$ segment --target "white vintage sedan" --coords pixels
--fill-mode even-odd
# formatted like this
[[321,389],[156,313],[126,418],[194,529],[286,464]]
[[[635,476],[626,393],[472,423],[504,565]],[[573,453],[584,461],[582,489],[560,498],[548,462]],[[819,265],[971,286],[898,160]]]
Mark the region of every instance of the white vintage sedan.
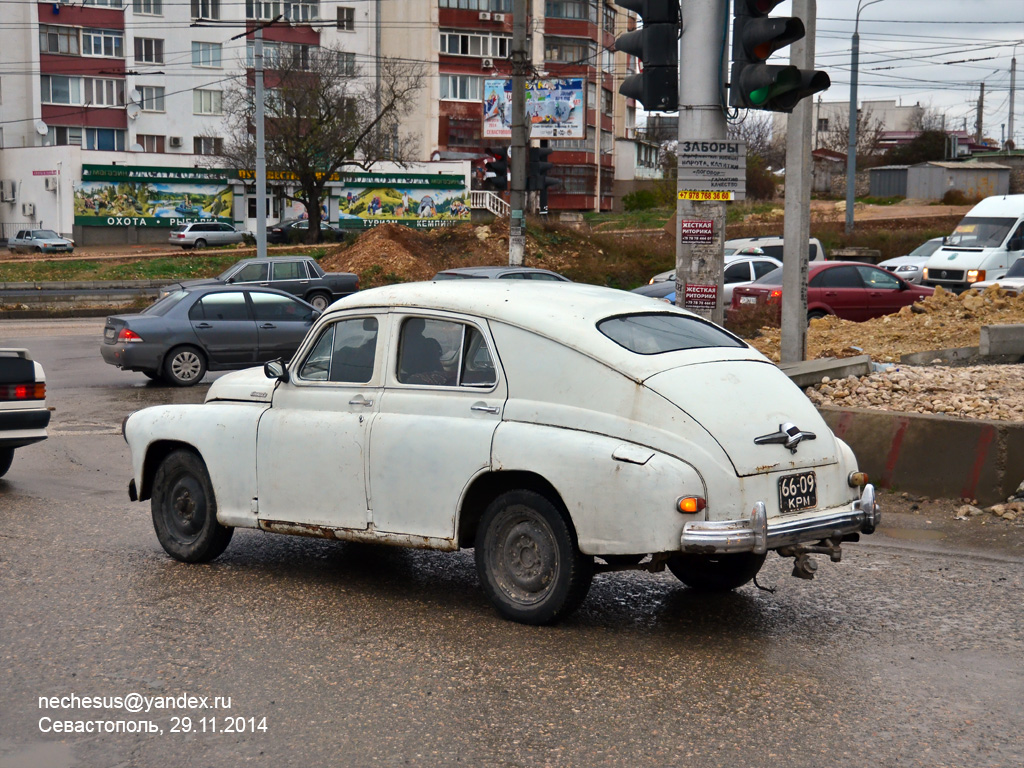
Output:
[[157,538],[170,556],[186,562],[207,562],[225,551],[234,528],[452,551],[473,546],[481,585],[500,615],[525,623],[553,623],[582,603],[595,573],[626,568],[670,572],[694,589],[729,590],[753,580],[770,550],[795,559],[794,576],[812,577],[815,552],[839,560],[842,543],[874,530],[880,515],[873,490],[848,447],[834,436],[804,394],[771,362],[738,338],[699,317],[651,298],[589,285],[519,281],[442,281],[369,289],[336,302],[318,319],[292,360],[227,374],[212,384],[204,404],[155,406],[133,413],[123,425],[133,462],[130,498],[150,501]]

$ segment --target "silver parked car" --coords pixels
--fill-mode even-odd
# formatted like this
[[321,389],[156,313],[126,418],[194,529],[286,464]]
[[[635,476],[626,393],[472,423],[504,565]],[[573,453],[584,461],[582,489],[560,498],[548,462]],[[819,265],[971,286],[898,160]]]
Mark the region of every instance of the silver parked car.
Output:
[[200,249],[210,246],[218,246],[243,242],[245,233],[237,230],[231,225],[223,222],[193,222],[173,227],[169,237],[169,242],[185,249],[195,248]]
[[74,248],[73,241],[60,237],[54,230],[44,229],[22,230],[8,241],[8,249],[12,252],[21,251],[43,253],[72,253]]
[[901,278],[913,284],[921,284],[923,276],[923,269],[924,265],[935,251],[942,245],[943,238],[937,237],[929,240],[916,248],[908,254],[879,262],[878,266],[896,274]]

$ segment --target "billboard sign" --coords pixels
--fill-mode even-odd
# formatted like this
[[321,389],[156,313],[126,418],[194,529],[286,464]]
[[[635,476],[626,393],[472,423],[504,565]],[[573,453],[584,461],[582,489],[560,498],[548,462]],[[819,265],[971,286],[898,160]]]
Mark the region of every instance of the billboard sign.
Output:
[[[585,125],[585,86],[582,78],[530,80],[526,84],[526,113],[531,139],[582,139],[586,138]],[[512,103],[512,79],[489,79],[484,82],[483,139],[511,139]]]
[[387,223],[399,224],[416,228],[434,228],[470,222],[470,194],[465,185],[465,177],[458,175],[434,174],[353,174],[345,178],[343,187],[340,191],[338,226],[348,229],[364,229]]

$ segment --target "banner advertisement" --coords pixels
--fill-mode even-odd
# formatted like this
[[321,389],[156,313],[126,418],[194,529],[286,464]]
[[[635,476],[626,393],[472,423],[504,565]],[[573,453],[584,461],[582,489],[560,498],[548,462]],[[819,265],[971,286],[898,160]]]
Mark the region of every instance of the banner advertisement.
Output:
[[210,221],[233,222],[233,193],[223,170],[157,168],[83,165],[82,180],[74,190],[74,224],[85,226],[134,227],[171,227],[189,222]]
[[[526,82],[526,114],[531,139],[585,139],[584,81],[580,78],[530,81]],[[483,138],[511,138],[512,79],[485,80],[484,99]]]
[[428,175],[414,175],[393,176],[367,174],[346,179],[345,186],[340,192],[338,225],[342,228],[363,229],[386,223],[400,224],[416,228],[431,228],[449,226],[470,221],[470,195],[462,176]]

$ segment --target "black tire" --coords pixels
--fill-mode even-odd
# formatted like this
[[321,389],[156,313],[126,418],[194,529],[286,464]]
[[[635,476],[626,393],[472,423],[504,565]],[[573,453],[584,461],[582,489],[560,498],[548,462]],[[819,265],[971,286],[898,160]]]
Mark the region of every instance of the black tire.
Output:
[[812,320],[827,317],[829,313],[821,310],[813,310],[808,313],[808,323]]
[[183,387],[194,386],[204,377],[207,367],[204,355],[200,350],[192,346],[185,345],[173,349],[169,352],[164,361],[162,378],[175,386]]
[[216,518],[217,504],[211,482],[204,462],[199,456],[188,450],[181,449],[171,453],[160,464],[155,475],[151,503],[151,513],[158,540],[165,551],[172,557],[180,561],[193,563],[208,562],[223,553],[231,539],[234,529],[221,525]]
[[553,623],[567,616],[582,603],[590,587],[594,570],[593,558],[579,553],[575,536],[566,516],[547,498],[533,491],[516,490],[504,493],[489,505],[480,522],[475,547],[477,571],[485,594],[499,613],[505,618],[525,624],[539,625]]
[[0,448],[0,477],[2,477],[6,474],[13,462],[14,448]]
[[194,246],[195,249],[204,249],[207,244],[204,239],[200,238],[195,241]]
[[328,294],[321,292],[317,292],[310,295],[308,302],[316,309],[321,312],[325,311],[331,302],[331,298]]
[[670,571],[682,582],[692,589],[707,592],[721,592],[733,590],[748,583],[757,575],[765,560],[767,554],[745,553],[702,555],[678,554],[670,558],[667,564]]
[[156,382],[162,382],[164,379],[162,372],[153,370],[146,370],[141,372],[150,379]]
[[42,248],[37,246],[37,247],[34,248],[34,252],[38,254],[40,254],[44,251],[43,250]]

